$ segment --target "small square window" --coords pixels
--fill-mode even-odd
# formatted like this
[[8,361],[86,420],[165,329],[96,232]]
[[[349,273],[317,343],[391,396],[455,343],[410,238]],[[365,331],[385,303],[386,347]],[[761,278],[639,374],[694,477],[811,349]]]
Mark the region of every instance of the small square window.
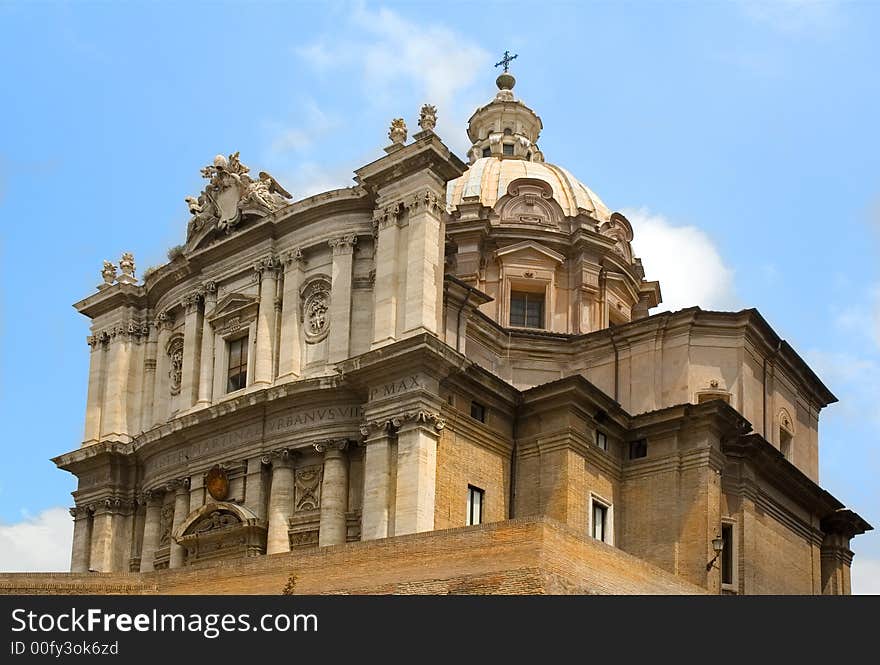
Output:
[[630,442],[629,447],[629,459],[637,459],[647,457],[647,443],[646,439],[642,439]]
[[491,148],[489,147],[484,147],[482,151],[482,157],[490,157],[491,155]]
[[483,511],[484,490],[470,485],[468,486],[467,509],[467,526],[482,524]]
[[485,423],[485,419],[486,411],[485,406],[477,402],[472,401],[470,414],[472,418],[482,423]]
[[510,325],[517,327],[544,328],[544,293],[518,292],[512,291],[510,301]]
[[605,433],[599,430],[596,430],[596,444],[601,450],[606,451],[608,450],[607,437]]
[[514,156],[514,144],[510,143],[503,143],[503,155],[508,156]]
[[228,342],[227,387],[227,392],[232,392],[246,387],[247,383],[248,343],[248,336]]

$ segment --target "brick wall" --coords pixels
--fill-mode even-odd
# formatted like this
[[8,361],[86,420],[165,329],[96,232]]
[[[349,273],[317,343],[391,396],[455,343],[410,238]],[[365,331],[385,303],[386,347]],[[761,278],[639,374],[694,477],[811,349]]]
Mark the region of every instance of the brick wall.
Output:
[[479,594],[486,593],[519,594],[545,593],[652,594],[694,594],[706,592],[620,550],[583,536],[574,530],[546,518],[514,520],[317,549],[149,573],[69,574],[0,573],[0,593],[44,593],[279,594],[292,573],[297,577],[296,594],[381,593]]

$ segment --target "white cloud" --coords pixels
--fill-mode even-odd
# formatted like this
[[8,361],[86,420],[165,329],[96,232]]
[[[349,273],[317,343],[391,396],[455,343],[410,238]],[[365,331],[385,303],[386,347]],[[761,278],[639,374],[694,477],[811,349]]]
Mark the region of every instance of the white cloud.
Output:
[[13,572],[49,572],[69,570],[73,523],[68,509],[60,507],[47,509],[35,516],[27,517],[20,522],[12,524],[0,524],[0,571]]
[[[433,19],[420,24],[408,20],[388,9],[370,10],[359,4],[352,12],[347,26],[356,37],[340,38],[339,34],[327,35],[296,50],[297,54],[317,71],[340,70],[345,74],[344,84],[361,86],[366,101],[383,108],[394,108],[394,114],[405,110],[397,107],[401,96],[417,95],[422,103],[431,103],[438,107],[437,131],[456,150],[464,151],[470,146],[464,142],[463,127],[473,108],[463,104],[462,95],[491,65],[491,56],[474,41],[439,24]],[[411,133],[419,130],[413,118],[409,116],[408,123]],[[413,116],[419,109],[412,109]]]
[[659,280],[663,301],[656,311],[675,310],[693,306],[717,310],[738,309],[740,305],[734,289],[734,271],[725,264],[716,246],[708,235],[697,227],[675,225],[662,215],[653,214],[645,208],[623,211],[632,224],[634,231],[633,245],[636,255],[642,259],[647,279]]
[[323,111],[314,100],[309,99],[304,102],[301,109],[299,109],[298,116],[302,116],[302,124],[297,127],[290,127],[277,122],[268,123],[270,130],[274,135],[271,144],[271,150],[276,153],[295,152],[301,152],[309,148],[318,139],[339,126],[340,122],[338,118]]
[[837,327],[848,333],[868,338],[871,343],[880,350],[880,284],[873,284],[865,293],[862,301],[857,304],[851,304],[834,310],[834,322]]
[[852,564],[851,575],[852,590],[853,594],[866,595],[880,595],[880,560],[876,559],[866,559],[856,556]]

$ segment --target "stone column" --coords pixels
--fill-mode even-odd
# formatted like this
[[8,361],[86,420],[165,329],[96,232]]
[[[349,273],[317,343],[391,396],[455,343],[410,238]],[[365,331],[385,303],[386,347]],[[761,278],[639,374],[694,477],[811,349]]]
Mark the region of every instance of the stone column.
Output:
[[347,532],[346,515],[348,504],[348,460],[345,452],[348,444],[347,440],[333,440],[315,444],[316,451],[324,453],[324,466],[320,505],[319,546],[345,544]]
[[167,348],[170,337],[173,318],[170,312],[164,311],[158,314],[155,321],[157,332],[157,365],[152,405],[153,425],[162,424],[167,418],[170,406],[169,383],[170,362],[167,352]]
[[290,551],[288,529],[289,531],[289,520],[293,510],[295,487],[293,461],[293,454],[286,450],[282,450],[265,459],[265,463],[272,463],[272,479],[269,499],[268,514],[267,554],[272,554]]
[[108,498],[97,503],[94,514],[92,526],[89,566],[92,570],[100,572],[117,572],[114,565],[115,544],[115,524],[120,500],[115,498]]
[[181,387],[180,392],[180,409],[185,410],[195,405],[198,398],[198,386],[200,371],[201,335],[201,316],[199,308],[199,302],[203,295],[199,292],[193,292],[185,297],[183,302],[185,309],[184,338]]
[[371,348],[378,348],[395,340],[397,327],[398,293],[398,280],[397,263],[399,232],[397,224],[401,203],[393,203],[374,213],[374,221],[377,226],[377,246],[375,254],[374,315],[374,330]]
[[172,535],[170,547],[170,553],[169,568],[178,568],[183,566],[185,555],[185,551],[184,547],[178,544],[174,537],[180,525],[184,522],[190,511],[189,506],[190,499],[189,488],[189,478],[176,481],[173,486],[175,494],[174,512],[172,526]]
[[154,563],[155,553],[158,548],[161,535],[160,531],[161,513],[164,497],[162,492],[145,492],[146,506],[140,563],[140,572],[154,571]]
[[280,378],[294,378],[299,376],[301,371],[301,343],[299,301],[302,276],[303,255],[299,248],[285,254],[283,258],[285,269],[283,284],[278,373]]
[[90,565],[90,557],[92,533],[92,519],[90,506],[77,506],[70,509],[70,513],[74,520],[74,526],[70,572],[75,573],[88,572]]
[[216,294],[217,288],[215,282],[207,282],[204,286],[204,309],[202,317],[202,329],[200,359],[200,368],[198,394],[198,405],[207,406],[211,404],[213,399],[214,365],[214,349],[215,335],[208,316],[216,304]]
[[103,390],[106,347],[104,341],[106,333],[88,336],[87,341],[91,349],[87,396],[85,427],[83,441],[83,446],[100,441],[101,419],[103,404]]
[[105,360],[105,376],[101,414],[101,439],[128,440],[129,432],[127,413],[128,379],[133,341],[126,323],[117,323],[111,332]]
[[328,362],[335,363],[349,358],[351,316],[353,251],[358,239],[355,233],[328,241],[332,251],[330,315],[329,347]]
[[263,460],[259,457],[247,459],[247,467],[244,503],[247,508],[256,515],[259,520],[266,520],[265,490],[263,470]]
[[365,436],[364,487],[361,536],[362,540],[369,540],[389,537],[389,515],[391,504],[391,441],[387,426],[378,429],[365,427],[361,429]]
[[398,431],[398,448],[395,511],[395,535],[429,531],[434,528],[434,518],[436,483],[436,449],[440,430],[445,425],[437,413],[419,412],[406,419]]
[[275,346],[275,301],[277,286],[277,270],[279,266],[279,262],[277,258],[271,256],[263,259],[256,264],[254,268],[259,280],[259,306],[256,333],[256,347],[254,363],[254,384],[261,385],[271,384],[274,378],[272,353]]
[[407,334],[427,332],[437,335],[441,328],[442,306],[442,287],[445,257],[443,221],[445,186],[440,182],[437,187],[428,187],[408,198],[404,204],[409,212],[404,319],[403,332]]
[[188,507],[190,512],[203,506],[206,502],[206,490],[204,484],[204,473],[198,473],[190,476],[189,491],[190,498]]
[[152,428],[154,423],[153,416],[153,404],[155,397],[156,376],[157,368],[157,329],[154,321],[147,324],[147,337],[144,362],[144,380],[142,398],[141,423],[141,430],[146,431]]
[[129,551],[129,560],[127,570],[130,572],[136,572],[140,570],[140,559],[143,546],[143,537],[144,533],[146,501],[144,496],[140,495],[134,500],[133,505],[131,540]]

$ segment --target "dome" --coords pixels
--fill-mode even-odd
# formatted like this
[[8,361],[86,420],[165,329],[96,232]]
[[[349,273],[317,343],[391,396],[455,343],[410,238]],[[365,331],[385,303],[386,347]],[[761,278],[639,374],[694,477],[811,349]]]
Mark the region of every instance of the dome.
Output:
[[585,212],[600,222],[609,221],[611,213],[599,197],[564,168],[543,162],[536,162],[519,159],[504,159],[496,157],[485,157],[476,160],[462,176],[449,182],[447,186],[447,207],[451,210],[464,203],[478,202],[487,207],[494,207],[497,201],[506,194],[509,184],[516,179],[527,178],[540,180],[550,185],[555,200],[561,207],[566,216],[573,217]]

